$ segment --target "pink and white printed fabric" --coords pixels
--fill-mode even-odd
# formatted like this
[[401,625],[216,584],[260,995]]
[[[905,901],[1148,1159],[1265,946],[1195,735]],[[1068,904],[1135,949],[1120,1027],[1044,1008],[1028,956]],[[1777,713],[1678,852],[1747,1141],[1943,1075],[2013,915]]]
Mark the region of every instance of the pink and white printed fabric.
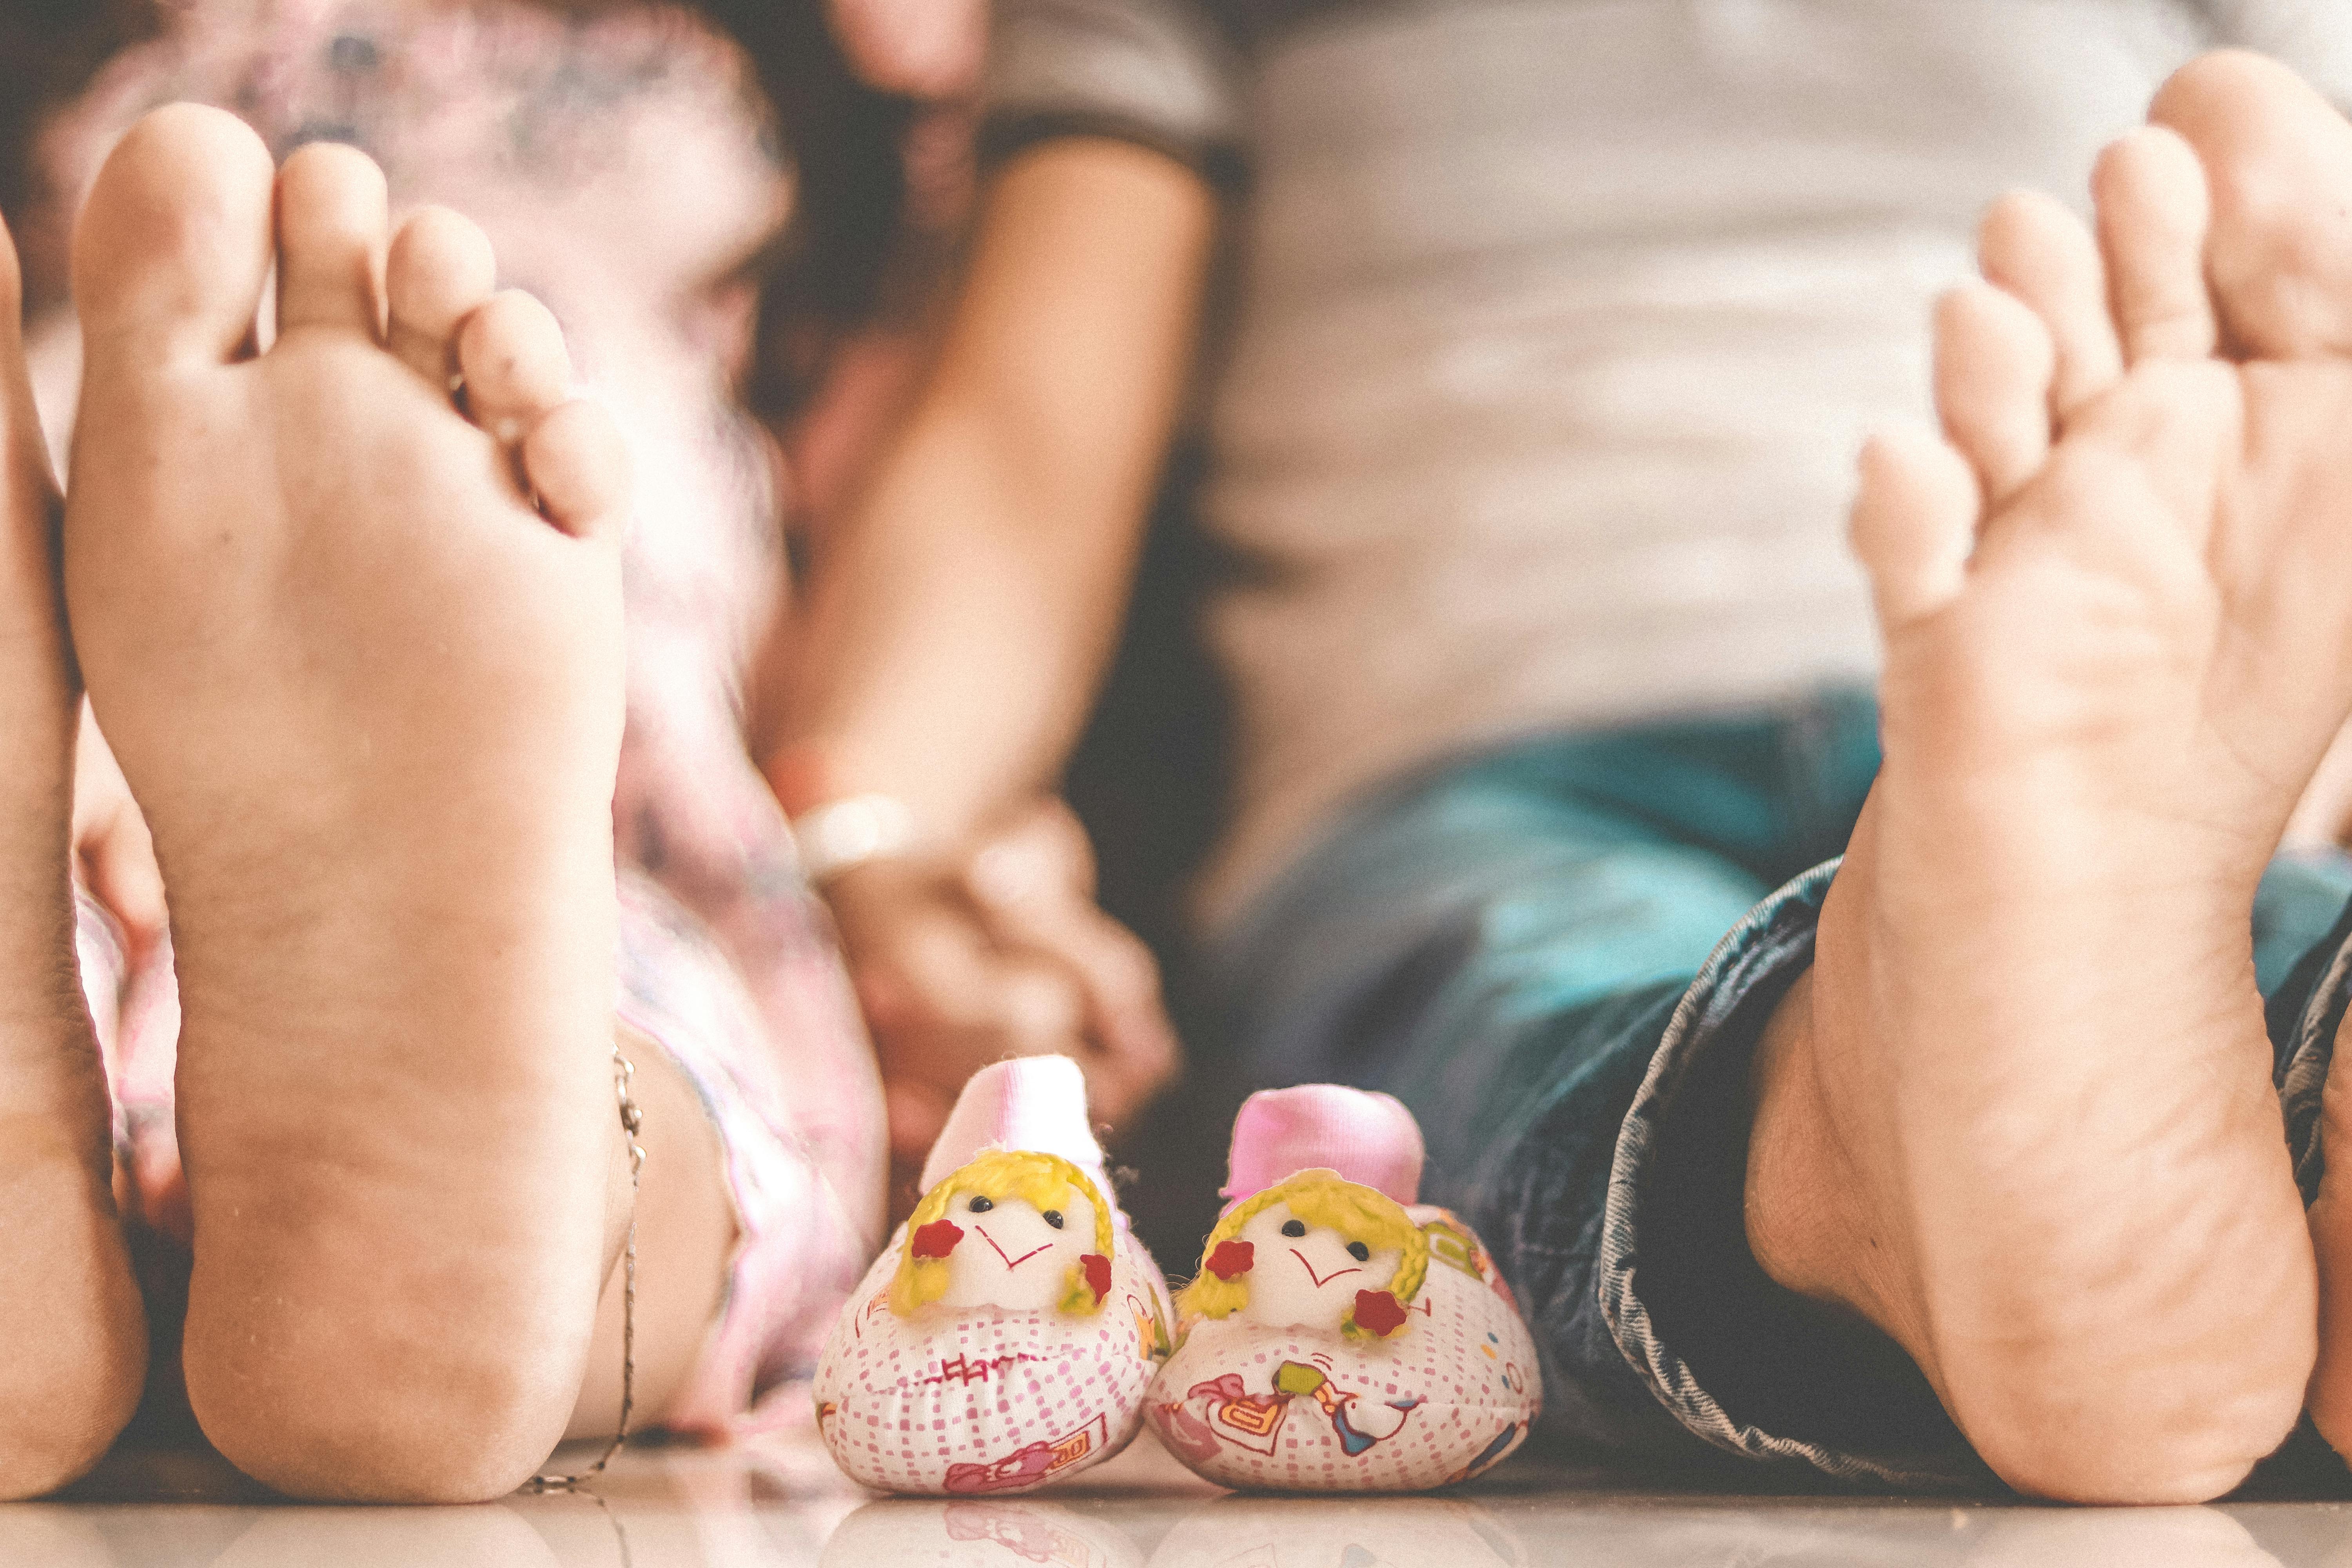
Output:
[[1478,1237],[1448,1210],[1415,1204],[1423,1142],[1409,1110],[1390,1096],[1315,1084],[1254,1095],[1237,1117],[1226,1196],[1233,1200],[1209,1236],[1197,1278],[1180,1298],[1179,1346],[1152,1389],[1147,1415],[1171,1452],[1204,1479],[1239,1489],[1395,1492],[1422,1490],[1468,1479],[1496,1464],[1525,1440],[1541,1407],[1536,1350],[1510,1291]]
[[1508,1289],[1476,1237],[1448,1211],[1421,1205],[1406,1211],[1427,1237],[1432,1263],[1403,1333],[1363,1342],[1329,1331],[1304,1327],[1267,1328],[1233,1321],[1195,1322],[1163,1371],[1147,1405],[1149,1418],[1169,1450],[1203,1479],[1241,1490],[1419,1491],[1469,1479],[1496,1465],[1523,1442],[1541,1408],[1535,1348]]
[[861,1282],[821,1353],[814,1391],[819,1431],[836,1462],[854,1481],[886,1491],[972,1497],[1024,1492],[1078,1473],[1120,1451],[1140,1429],[1145,1395],[1169,1351],[1171,1313],[1161,1272],[1117,1207],[1086,1117],[1082,1079],[1066,1058],[1035,1058],[986,1068],[968,1084],[925,1173],[929,1190]]

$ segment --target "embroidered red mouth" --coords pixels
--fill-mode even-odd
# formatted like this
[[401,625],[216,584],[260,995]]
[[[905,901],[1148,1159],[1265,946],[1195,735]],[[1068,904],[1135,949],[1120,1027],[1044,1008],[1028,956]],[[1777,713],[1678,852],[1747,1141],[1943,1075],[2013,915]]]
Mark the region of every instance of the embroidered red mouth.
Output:
[[974,1229],[991,1247],[1003,1261],[1008,1271],[1017,1268],[1021,1263],[1049,1249],[1051,1244],[1042,1245],[1017,1258],[1008,1257],[982,1226],[974,1226]]
[[1329,1280],[1343,1277],[1347,1274],[1361,1271],[1354,1267],[1343,1268],[1328,1277],[1318,1276],[1311,1264],[1295,1248],[1291,1248],[1291,1253],[1307,1271],[1317,1289]]

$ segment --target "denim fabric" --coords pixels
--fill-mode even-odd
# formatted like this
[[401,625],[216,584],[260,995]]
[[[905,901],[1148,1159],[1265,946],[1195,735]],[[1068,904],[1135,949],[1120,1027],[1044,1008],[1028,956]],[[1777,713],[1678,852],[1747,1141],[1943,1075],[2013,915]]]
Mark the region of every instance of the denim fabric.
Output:
[[[1360,805],[1280,879],[1218,946],[1210,974],[1244,1088],[1328,1079],[1388,1090],[1412,1107],[1430,1142],[1425,1199],[1456,1208],[1478,1228],[1518,1292],[1542,1351],[1549,1436],[1622,1459],[1736,1456],[1865,1484],[1919,1489],[1978,1489],[1992,1482],[1901,1349],[1873,1329],[1774,1286],[1748,1252],[1742,1215],[1749,1059],[1774,1005],[1811,959],[1815,918],[1877,763],[1875,710],[1866,695],[1840,690],[1767,711],[1541,738],[1424,772]],[[2299,1164],[2315,1181],[2315,1105],[2328,1047],[2352,984],[2352,861],[2326,853],[2282,861],[2264,880],[2255,915],[2257,954]]]

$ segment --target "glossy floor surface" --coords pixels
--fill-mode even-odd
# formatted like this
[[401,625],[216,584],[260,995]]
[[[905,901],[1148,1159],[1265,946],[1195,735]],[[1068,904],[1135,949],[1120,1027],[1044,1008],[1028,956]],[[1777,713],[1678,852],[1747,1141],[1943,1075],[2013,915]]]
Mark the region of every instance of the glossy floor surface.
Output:
[[200,1564],[226,1568],[451,1563],[501,1568],[745,1568],[754,1564],[845,1568],[901,1563],[1024,1568],[1487,1568],[1525,1563],[1698,1568],[1814,1564],[2000,1565],[2004,1568],[2313,1568],[2352,1565],[2352,1502],[2248,1502],[2198,1509],[2088,1510],[1824,1496],[1751,1496],[1649,1484],[1516,1459],[1474,1488],[1443,1496],[1357,1500],[1230,1497],[1191,1478],[1147,1438],[1102,1469],[1035,1498],[1010,1500],[880,1500],[843,1481],[811,1436],[715,1449],[651,1447],[627,1451],[590,1494],[532,1496],[470,1509],[334,1509],[279,1505],[259,1499],[217,1465],[185,1455],[119,1456],[69,1501],[0,1506],[0,1565],[113,1568]]

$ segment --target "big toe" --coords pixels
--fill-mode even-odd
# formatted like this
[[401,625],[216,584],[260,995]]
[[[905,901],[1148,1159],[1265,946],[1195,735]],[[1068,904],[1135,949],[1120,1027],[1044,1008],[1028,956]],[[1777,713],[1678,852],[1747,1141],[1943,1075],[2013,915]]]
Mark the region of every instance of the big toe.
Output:
[[2184,137],[2204,165],[2213,209],[2207,263],[2223,325],[2234,348],[2263,357],[2296,357],[2352,353],[2352,124],[2290,69],[2263,57],[2241,50],[2205,55],[2176,72],[2156,98],[2149,118]]
[[194,356],[225,361],[249,339],[271,258],[273,161],[257,135],[229,113],[198,105],[175,104],[146,114],[117,144],[99,174],[76,226],[72,268],[74,293],[92,372]]

